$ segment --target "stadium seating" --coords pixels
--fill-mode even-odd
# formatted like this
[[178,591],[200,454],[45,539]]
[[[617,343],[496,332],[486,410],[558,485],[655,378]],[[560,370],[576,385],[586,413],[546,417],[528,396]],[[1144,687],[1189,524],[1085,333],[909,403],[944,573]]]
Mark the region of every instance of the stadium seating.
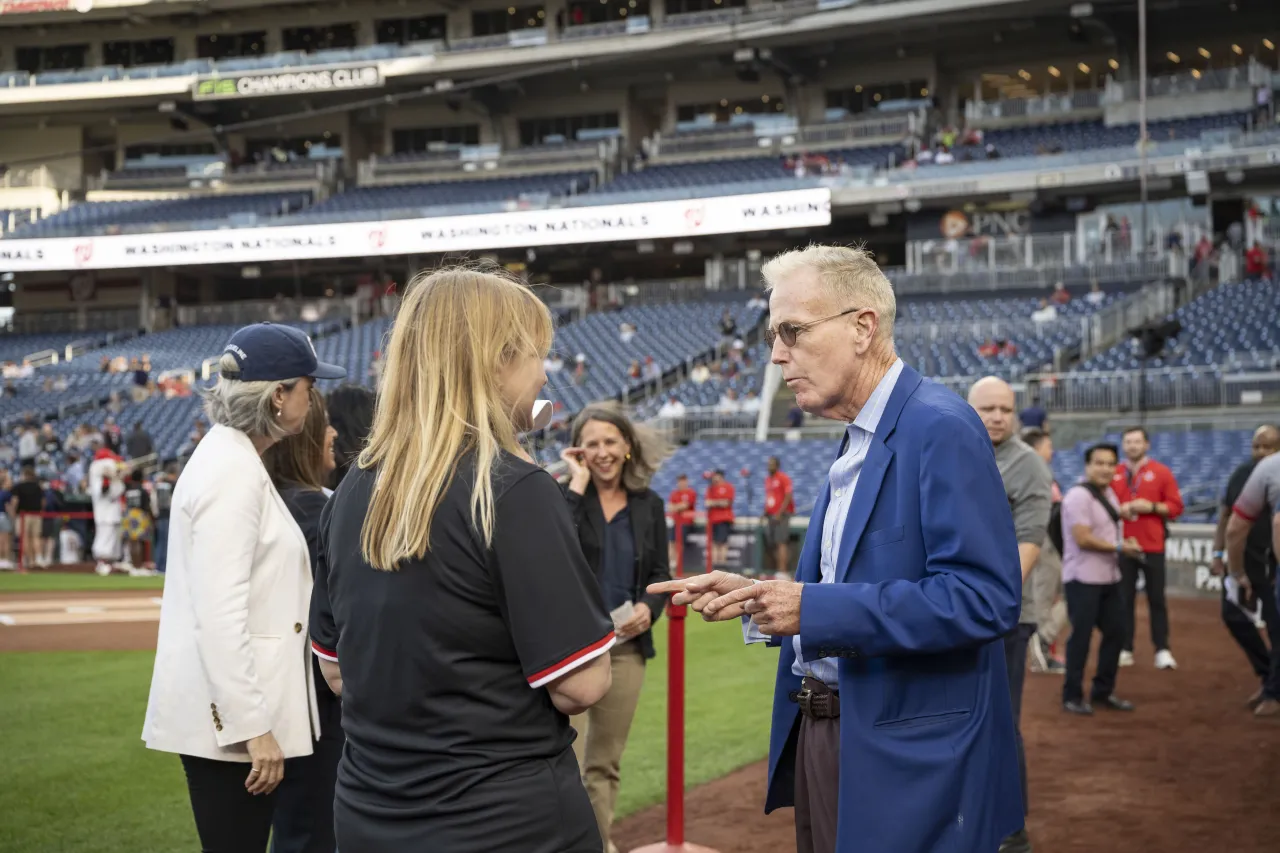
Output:
[[[1167,343],[1165,354],[1150,361],[1148,368],[1181,367],[1211,367],[1214,371],[1231,372],[1275,369],[1280,362],[1280,332],[1274,319],[1280,315],[1280,283],[1262,281],[1221,285],[1184,306],[1171,316],[1182,324],[1182,332]],[[1141,359],[1131,340],[1091,357],[1080,369],[1096,371],[1132,370],[1141,367]]]
[[[739,335],[757,326],[764,312],[741,303],[706,302],[624,308],[618,312],[599,313],[559,328],[553,350],[563,358],[565,366],[562,371],[548,376],[547,395],[570,412],[578,411],[590,401],[616,397],[622,392],[640,388],[645,382],[626,376],[631,361],[642,361],[651,355],[665,373],[693,359],[709,356],[719,340],[718,321],[726,309],[734,316]],[[585,355],[588,369],[582,384],[575,384],[572,377],[576,356]],[[634,338],[626,344],[621,341],[618,327],[624,323],[633,324],[637,330]]]
[[594,182],[594,172],[572,172],[514,178],[501,178],[357,188],[338,194],[306,211],[299,219],[322,218],[334,213],[365,212],[372,214],[429,207],[484,203],[515,202],[523,196],[541,196],[558,197],[586,191]]
[[[1185,504],[1194,510],[1182,516],[1181,521],[1210,521],[1215,515],[1227,478],[1235,467],[1249,458],[1253,430],[1219,430],[1215,431],[1188,431],[1152,432],[1150,457],[1170,467],[1176,477]],[[1056,451],[1053,465],[1055,477],[1063,488],[1082,479],[1084,466],[1083,453],[1092,442],[1080,442],[1073,448]],[[1119,444],[1122,435],[1114,433],[1105,436],[1106,440]]]
[[[952,150],[958,160],[963,160],[966,155],[977,160],[987,159],[985,145],[993,145],[1001,158],[1026,157],[1056,150],[1066,152],[1135,146],[1140,132],[1137,124],[1107,126],[1099,120],[1054,123],[985,132],[982,146],[957,146]],[[1172,140],[1195,141],[1205,132],[1242,129],[1248,116],[1242,113],[1223,114],[1153,122],[1149,125],[1148,134],[1154,144]],[[943,170],[949,167],[935,165],[922,168]]]
[[74,205],[54,215],[14,232],[14,237],[39,237],[83,234],[102,229],[154,226],[173,230],[174,225],[199,223],[207,227],[218,225],[253,224],[257,219],[278,216],[301,208],[311,201],[310,193],[285,192],[256,194],[207,196],[165,200],[89,202]]
[[[696,441],[675,451],[654,478],[652,487],[665,498],[674,487],[676,476],[685,472],[701,494],[705,486],[703,475],[716,468],[724,469],[729,482],[736,487],[735,512],[740,516],[758,516],[763,512],[765,464],[769,456],[779,456],[782,468],[792,478],[798,516],[810,512],[823,486],[837,447],[836,440],[807,439],[796,441],[773,440],[760,443],[736,441]],[[1249,458],[1252,431],[1244,430],[1153,432],[1150,456],[1169,466],[1175,472],[1185,504],[1191,509],[1181,521],[1209,521],[1213,516],[1227,477],[1237,464]],[[1089,442],[1082,442],[1074,448],[1058,450],[1054,460],[1054,476],[1064,488],[1079,481],[1083,474],[1083,451]],[[1106,438],[1118,443],[1121,437],[1114,433]]]
[[735,486],[734,512],[740,516],[759,516],[763,511],[764,498],[763,487],[767,459],[771,456],[779,457],[782,469],[792,478],[797,515],[805,515],[810,512],[825,482],[826,473],[835,456],[837,441],[811,440],[790,441],[777,440],[762,442],[716,441],[697,441],[679,449],[667,460],[654,478],[652,488],[665,498],[674,489],[676,477],[682,473],[686,474],[699,494],[698,507],[702,508],[706,484],[703,476],[716,468],[724,469],[728,482]]

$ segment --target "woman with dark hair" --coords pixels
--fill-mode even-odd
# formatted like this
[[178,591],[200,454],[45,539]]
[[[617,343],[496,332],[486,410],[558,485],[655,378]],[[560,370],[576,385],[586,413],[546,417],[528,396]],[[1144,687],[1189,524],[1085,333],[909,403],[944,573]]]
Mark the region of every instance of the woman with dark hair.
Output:
[[330,392],[327,399],[329,423],[338,435],[334,440],[334,452],[336,467],[330,475],[328,486],[335,490],[364,447],[371,430],[374,416],[375,394],[366,387],[350,384],[343,384]]
[[572,721],[580,736],[574,745],[606,851],[614,850],[609,834],[619,785],[620,763],[642,687],[646,661],[655,655],[651,626],[666,605],[663,595],[642,595],[647,585],[670,578],[664,500],[647,486],[666,449],[651,433],[635,425],[614,406],[598,404],[586,407],[573,422],[571,447],[561,453],[571,476],[565,493],[574,517],[582,550],[600,583],[606,607],[614,614],[618,642],[611,651],[612,688],[605,698]]
[[[320,733],[312,755],[287,760],[285,778],[279,786],[273,824],[272,853],[335,853],[333,803],[337,769],[345,740],[341,725],[341,701],[325,683],[317,660],[312,655]],[[335,468],[335,430],[329,423],[322,394],[312,387],[310,408],[301,432],[276,443],[263,454],[263,461],[273,484],[305,537],[313,578],[316,571],[320,537],[320,518],[329,494],[324,484]]]

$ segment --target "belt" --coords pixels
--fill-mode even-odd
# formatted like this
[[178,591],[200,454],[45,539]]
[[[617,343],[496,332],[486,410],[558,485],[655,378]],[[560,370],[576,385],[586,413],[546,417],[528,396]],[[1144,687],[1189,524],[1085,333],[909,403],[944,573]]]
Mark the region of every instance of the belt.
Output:
[[802,677],[801,690],[789,693],[789,699],[797,703],[802,714],[813,719],[834,719],[840,717],[839,691],[834,691],[826,684],[820,680],[809,676]]

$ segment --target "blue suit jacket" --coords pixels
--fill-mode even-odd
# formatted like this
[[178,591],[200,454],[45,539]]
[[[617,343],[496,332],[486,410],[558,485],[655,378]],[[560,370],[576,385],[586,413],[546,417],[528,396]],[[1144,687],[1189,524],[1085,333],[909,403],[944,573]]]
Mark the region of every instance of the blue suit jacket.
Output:
[[[839,553],[835,583],[819,585],[821,525],[830,497],[825,491],[815,506],[798,569],[798,580],[806,583],[801,600],[801,639],[804,658],[838,657],[841,706],[838,853],[994,853],[1002,839],[1024,825],[1011,706],[1001,637],[1017,625],[1021,596],[1021,573],[1013,520],[988,435],[974,411],[956,395],[905,366],[892,393],[858,478]],[[773,705],[766,811],[793,804],[798,707],[788,696],[801,685],[791,671],[794,655],[790,636],[783,639]]]

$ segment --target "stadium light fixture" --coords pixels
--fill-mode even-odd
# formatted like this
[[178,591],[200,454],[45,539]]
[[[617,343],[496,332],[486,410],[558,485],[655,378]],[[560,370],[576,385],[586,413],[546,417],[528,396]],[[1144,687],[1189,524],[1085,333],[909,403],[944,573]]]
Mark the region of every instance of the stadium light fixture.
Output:
[[1274,44],[1271,40],[1267,38],[1263,38],[1262,43],[1265,48],[1269,50],[1274,50]]
[[1166,58],[1171,62],[1176,64],[1180,62],[1180,56],[1172,51],[1166,52]]
[[1089,74],[1091,70],[1090,66],[1083,62],[1080,62],[1077,67],[1080,72],[1084,74]]
[[1114,58],[1108,60],[1109,67],[1113,70],[1119,70],[1120,64],[1118,60]]
[[1197,51],[1199,55],[1206,59],[1211,58],[1211,52],[1207,49],[1203,47],[1199,47]]
[[1017,75],[1025,81],[1030,81],[1032,77],[1031,73],[1024,69],[1020,69]]
[[1235,54],[1239,55],[1243,55],[1243,50],[1241,46],[1237,44],[1232,44],[1232,50]]
[[1060,70],[1055,66],[1048,66],[1048,73],[1052,76],[1056,78],[1061,76]]

